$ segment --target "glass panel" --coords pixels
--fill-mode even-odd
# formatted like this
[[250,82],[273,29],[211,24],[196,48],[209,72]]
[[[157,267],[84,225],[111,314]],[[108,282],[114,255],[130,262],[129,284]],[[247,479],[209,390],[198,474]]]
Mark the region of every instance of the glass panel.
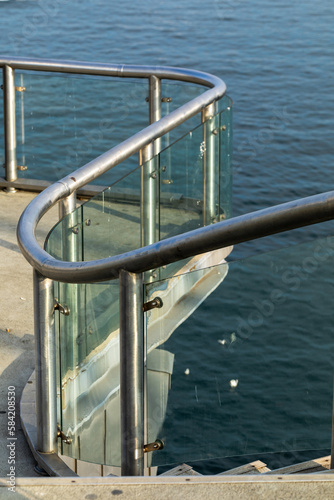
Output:
[[[16,95],[17,133],[17,150],[18,164],[26,162],[28,169],[20,173],[20,177],[24,177],[54,181],[73,171],[121,142],[148,124],[148,106],[145,100],[148,86],[146,81],[121,80],[95,77],[36,73],[30,74],[16,71],[16,85],[25,87],[25,91]],[[116,179],[111,171],[96,182],[100,184],[110,184]],[[132,170],[137,164],[137,156],[128,170]],[[127,172],[123,168],[123,175]]]
[[204,127],[201,125],[168,148],[160,153],[160,239],[162,239],[200,227],[202,223],[203,178],[203,141]]
[[[227,134],[222,138],[222,146],[218,147],[220,135],[212,133],[220,128],[223,135],[227,132],[226,127],[230,127],[230,115],[224,116],[224,126],[220,125],[221,115],[217,115],[205,124],[201,125],[142,166],[137,168],[83,205],[67,219],[67,230],[70,237],[76,239],[77,257],[81,260],[92,260],[106,257],[132,250],[146,244],[202,227],[204,218],[203,197],[204,168],[212,160],[213,168],[213,213],[209,221],[220,220],[230,214],[231,199],[230,192],[231,183],[230,154],[230,142],[226,140]],[[64,260],[64,249],[60,251],[63,235],[52,238],[51,254]],[[169,275],[181,266],[177,263],[166,270],[161,270],[164,276]],[[204,143],[208,129],[211,136],[211,155]],[[153,236],[148,236],[151,217],[153,221]],[[54,230],[63,233],[66,222],[62,222],[60,227]],[[126,164],[125,171],[130,166]],[[152,210],[149,208],[152,201]]]
[[[162,98],[161,111],[162,116],[167,115],[184,104],[202,94],[207,90],[205,87],[188,83],[184,83],[168,81],[162,81],[161,88],[161,94]],[[176,128],[162,138],[162,148],[164,149],[184,135],[190,130],[198,126],[201,121],[201,116],[199,113]]]
[[82,219],[83,223],[82,227],[83,243],[83,260],[91,260],[103,258],[115,255],[141,247],[140,184],[141,169],[137,168],[118,182],[107,189],[82,206]]
[[[219,140],[220,116],[216,115],[210,120],[197,128],[156,157],[137,168],[64,218],[51,232],[47,244],[47,251],[57,258],[69,261],[93,260],[107,257],[131,250],[145,244],[202,226],[204,219],[203,199],[207,200],[210,223],[220,219],[224,212],[220,205],[220,155]],[[63,306],[67,306],[70,312],[68,316],[57,314],[58,347],[59,357],[58,363],[59,421],[63,432],[73,440],[71,444],[62,443],[62,453],[78,459],[109,465],[120,465],[119,346],[118,281],[107,283],[79,285],[57,284],[56,297]],[[149,379],[153,385],[163,384],[165,388],[164,403],[156,409],[155,415],[160,414],[155,432],[162,423],[167,401],[168,386],[173,367],[173,357],[166,350],[160,360],[161,351],[151,351],[148,357]],[[218,262],[209,254],[204,254],[164,270],[159,274],[199,269]],[[215,189],[209,196],[204,188],[205,169],[210,169]],[[168,157],[172,163],[172,177],[165,182],[168,173],[165,167]],[[148,280],[157,279],[154,271],[145,276]],[[174,291],[177,298],[182,288]]]
[[[292,451],[330,449],[331,439],[333,360],[334,339],[333,330],[334,311],[331,290],[334,279],[334,237],[330,237],[228,263],[224,262],[224,250],[213,252],[210,258],[221,259],[222,264],[151,284],[146,285],[145,300],[158,296],[163,300],[163,307],[146,312],[147,324],[148,442],[158,438],[164,441],[165,449],[153,453],[152,465],[178,464],[197,460],[195,469],[208,473],[218,472],[219,458],[240,455],[252,455],[252,460],[262,459],[260,454]],[[211,459],[215,465],[211,470],[207,465]]]
[[[232,121],[232,103],[226,102],[227,106],[225,110],[220,113],[220,190],[219,194],[220,198],[219,203],[220,210],[219,211],[219,219],[230,218],[232,215],[232,160],[233,144]],[[231,99],[226,97],[226,101]]]
[[[90,462],[120,466],[120,414],[119,391],[119,296],[118,281],[111,282],[79,285],[73,284],[55,283],[55,297],[63,306],[67,306],[70,312],[68,316],[56,313],[56,323],[58,354],[58,422],[63,432],[73,440],[71,444],[61,443],[61,454]],[[57,258],[73,261],[83,260],[84,254],[91,249],[84,246],[85,236],[89,243],[93,242],[84,233],[90,226],[86,224],[85,211],[82,207],[66,217],[54,228],[47,242],[47,251]],[[99,210],[94,223],[98,228]],[[96,241],[97,248],[101,247],[100,242]],[[90,257],[95,256],[92,249]],[[100,240],[103,244],[103,239],[100,234]]]
[[71,457],[90,462],[118,466],[120,465],[120,443],[119,358],[118,281],[85,285],[58,284],[59,301],[70,308],[69,316],[59,315],[59,343],[60,384],[61,430],[73,440],[71,444],[62,443],[62,453]]
[[[232,172],[231,157],[232,141],[231,126],[232,112],[230,107],[190,132],[160,153],[160,177],[160,239],[177,235],[218,221],[231,216],[231,202]],[[154,273],[161,278],[169,276],[178,271],[188,261],[182,261],[168,266]]]

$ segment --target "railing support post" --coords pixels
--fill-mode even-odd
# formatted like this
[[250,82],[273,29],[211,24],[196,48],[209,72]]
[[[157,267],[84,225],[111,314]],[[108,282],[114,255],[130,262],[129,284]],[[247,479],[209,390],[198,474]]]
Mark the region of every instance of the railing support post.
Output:
[[64,217],[72,212],[76,209],[76,192],[74,191],[73,193],[60,201],[59,204],[59,218],[60,220]]
[[204,146],[203,157],[203,225],[210,225],[215,219],[217,214],[216,203],[216,198],[215,194],[217,189],[218,181],[218,172],[216,172],[216,155],[215,144],[217,136],[214,133],[215,124],[212,118],[215,113],[215,103],[212,103],[202,111],[202,121],[204,129],[203,146]]
[[137,274],[121,271],[119,277],[120,337],[120,386],[121,408],[121,474],[125,476],[142,476],[144,471],[144,346],[143,309],[143,284],[141,274]]
[[73,193],[59,202],[59,220],[63,219],[64,217],[68,216],[66,223],[66,226],[64,223],[62,228],[63,248],[63,253],[62,258],[67,261],[74,262],[78,262],[78,247],[77,242],[78,238],[77,234],[73,230],[77,223],[76,200],[76,192]]
[[142,165],[141,172],[141,245],[146,246],[156,242],[157,222],[156,192],[157,190],[158,174],[155,167],[155,163],[153,159],[153,142],[148,145],[139,152],[139,164]]
[[[157,77],[152,74],[149,78],[149,118],[150,124],[157,122],[161,119],[161,80]],[[154,155],[156,155],[160,152],[161,148],[161,138],[159,138],[154,141]]]
[[37,422],[37,447],[40,452],[47,453],[56,452],[57,434],[57,400],[56,377],[56,349],[55,345],[54,312],[53,281],[44,277],[34,270],[34,310],[35,332],[36,374],[36,400]]
[[[14,69],[6,65],[3,68],[3,86],[4,120],[5,151],[5,174],[6,180],[11,182],[17,180],[17,169],[16,146],[16,128],[15,105],[15,76]],[[14,191],[14,188],[8,188],[7,191]]]
[[[142,167],[141,176],[141,244],[145,246],[156,242],[159,238],[157,226],[158,219],[157,210],[157,203],[159,192],[159,166],[157,160],[152,158],[159,153],[161,148],[161,139],[159,138],[142,149],[139,153],[139,165],[146,165]],[[161,80],[152,74],[149,78],[149,119],[151,124],[161,119]]]
[[[64,336],[67,340],[68,349],[66,354],[75,361],[80,358],[82,354],[86,349],[85,337],[79,334],[83,331],[82,324],[82,314],[80,314],[82,307],[80,300],[80,293],[83,287],[77,284],[59,284],[60,289],[59,294],[61,295],[64,302],[71,310],[71,321],[64,323]],[[62,221],[62,256],[63,260],[71,262],[77,262],[83,260],[83,244],[79,243],[83,237],[81,230],[81,226],[78,225],[78,212],[76,209],[76,204],[77,198],[75,190],[72,194],[59,201],[59,219],[66,217],[66,221]]]

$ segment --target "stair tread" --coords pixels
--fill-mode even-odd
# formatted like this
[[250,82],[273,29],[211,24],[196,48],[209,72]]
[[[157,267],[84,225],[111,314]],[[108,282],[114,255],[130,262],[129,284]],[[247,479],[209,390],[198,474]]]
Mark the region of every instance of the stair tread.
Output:
[[265,463],[259,460],[252,462],[223,472],[216,475],[222,476],[220,475],[239,475],[256,474],[260,474],[265,473],[270,471],[270,470]]
[[323,472],[321,471],[327,472],[330,468],[330,456],[327,456],[316,459],[284,467],[277,469],[271,470],[265,474],[287,474],[306,473]]
[[188,476],[190,475],[195,476],[200,476],[201,474],[197,472],[190,466],[186,464],[182,464],[182,465],[176,467],[166,472],[165,472],[158,476],[181,476],[183,475]]

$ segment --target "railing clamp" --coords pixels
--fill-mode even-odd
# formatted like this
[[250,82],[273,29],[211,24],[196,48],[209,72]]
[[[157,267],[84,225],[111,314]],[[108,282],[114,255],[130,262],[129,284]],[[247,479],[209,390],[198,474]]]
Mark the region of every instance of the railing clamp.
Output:
[[[75,234],[79,234],[79,229],[82,225],[82,223],[79,223],[77,224],[71,228],[72,232]],[[84,223],[86,226],[90,226],[91,224],[91,219],[87,218],[84,222]]]
[[61,305],[57,299],[55,299],[53,310],[54,311],[58,310],[60,313],[66,316],[68,316],[70,313],[70,309],[67,305],[63,306]]
[[57,437],[60,437],[62,441],[63,441],[67,444],[71,444],[72,442],[72,438],[69,437],[64,434],[61,430],[59,426],[57,426]]
[[[17,165],[17,170],[21,171],[25,171],[29,168],[27,166]],[[5,162],[2,166],[4,168],[6,168]]]
[[[170,97],[162,97],[161,100],[162,103],[168,103],[172,102],[172,98]],[[147,102],[149,102],[149,97],[146,97],[145,100]]]
[[160,308],[163,306],[163,302],[161,298],[159,297],[155,297],[155,298],[148,302],[143,305],[143,312],[146,312],[152,309],[156,308]]
[[[17,86],[16,85],[15,90],[19,92],[24,92],[26,89],[26,87],[22,86]],[[2,85],[1,84],[0,89],[3,90],[4,86]]]
[[144,445],[143,449],[144,453],[156,451],[161,450],[164,448],[164,443],[162,440],[158,439],[155,442]]

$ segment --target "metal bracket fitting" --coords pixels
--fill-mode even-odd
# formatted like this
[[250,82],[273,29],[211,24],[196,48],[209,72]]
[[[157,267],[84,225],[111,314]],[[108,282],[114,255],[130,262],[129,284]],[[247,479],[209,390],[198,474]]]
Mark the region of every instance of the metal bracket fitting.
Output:
[[155,298],[148,302],[143,305],[143,312],[146,312],[154,308],[160,308],[163,306],[163,302],[161,298],[159,297],[155,297]]
[[[172,98],[170,97],[162,97],[161,100],[162,103],[168,102],[166,103],[172,102]],[[147,102],[149,102],[149,97],[146,97],[145,100]]]
[[[77,224],[71,228],[72,233],[77,234],[79,234],[79,228],[82,227],[82,223],[79,223]],[[84,223],[86,226],[90,226],[91,224],[91,219],[87,218],[84,222]]]
[[70,310],[68,306],[67,305],[63,306],[59,303],[57,299],[55,299],[53,311],[59,310],[60,313],[66,316],[68,316],[70,314]]
[[[20,86],[15,86],[15,90],[19,92],[24,92],[26,89],[26,87]],[[1,85],[0,88],[2,90],[4,89],[4,85]]]
[[17,170],[21,171],[25,171],[29,168],[27,166],[23,165],[18,165],[17,168]]
[[61,430],[59,426],[56,428],[58,429],[57,433],[57,437],[60,437],[62,441],[63,441],[67,444],[71,444],[72,442],[72,438],[69,437],[64,434]]
[[156,451],[161,450],[164,448],[164,443],[162,440],[158,439],[154,442],[149,444],[144,445],[143,449],[144,453]]

